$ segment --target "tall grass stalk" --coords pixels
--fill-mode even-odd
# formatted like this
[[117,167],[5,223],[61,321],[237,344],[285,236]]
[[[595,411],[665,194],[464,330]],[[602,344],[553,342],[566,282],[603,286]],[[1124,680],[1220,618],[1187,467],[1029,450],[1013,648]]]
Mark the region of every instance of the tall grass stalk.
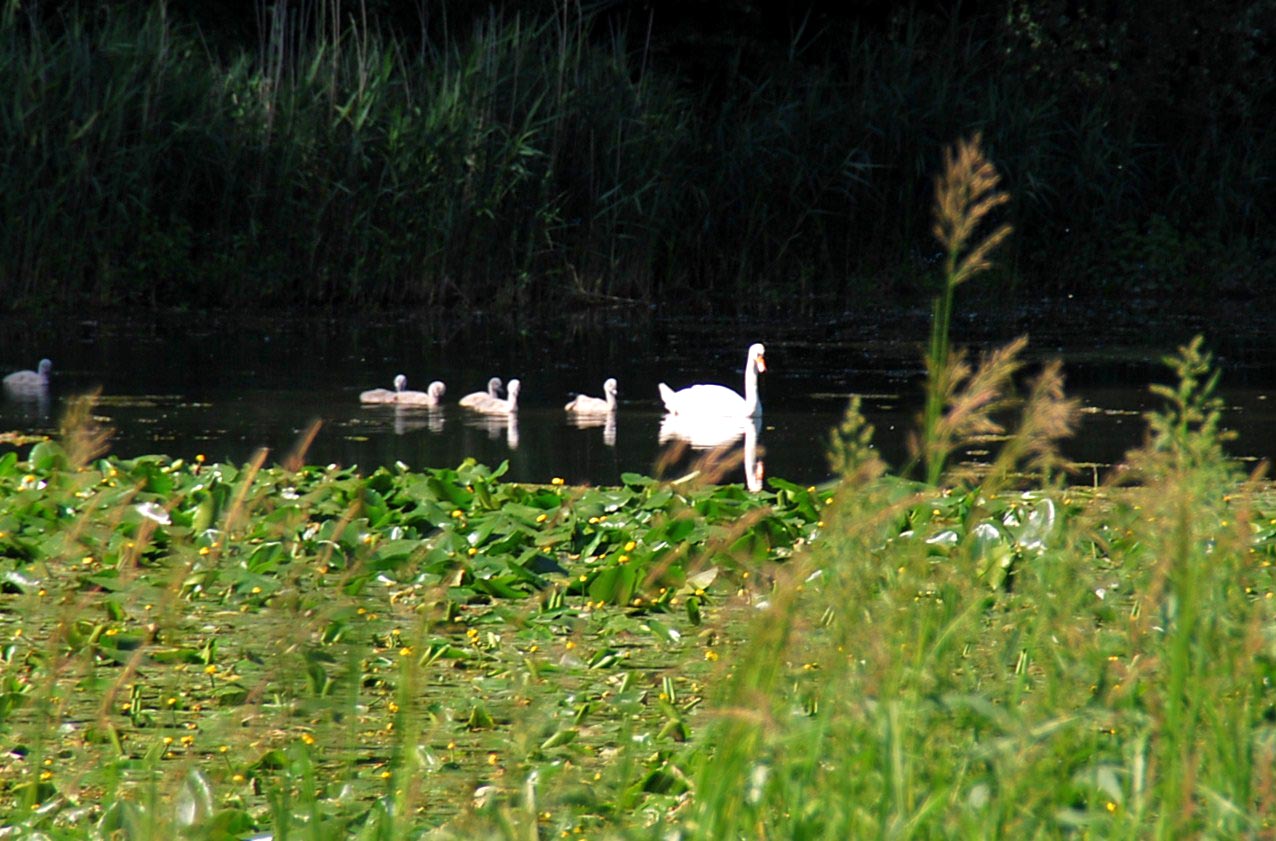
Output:
[[[984,236],[978,231],[991,211],[1009,201],[1009,195],[997,189],[1001,178],[981,150],[981,136],[977,134],[968,140],[959,141],[954,148],[945,152],[943,173],[935,181],[935,222],[933,234],[943,248],[944,258],[940,290],[933,302],[931,334],[926,356],[927,384],[919,454],[924,464],[927,484],[938,484],[951,450],[951,438],[941,434],[940,426],[946,403],[959,376],[950,366],[950,326],[956,288],[990,267],[990,254],[1011,234],[1011,227],[1004,223]],[[985,366],[985,370],[999,370],[999,366]],[[1000,375],[1008,377],[1010,372],[1001,370]]]

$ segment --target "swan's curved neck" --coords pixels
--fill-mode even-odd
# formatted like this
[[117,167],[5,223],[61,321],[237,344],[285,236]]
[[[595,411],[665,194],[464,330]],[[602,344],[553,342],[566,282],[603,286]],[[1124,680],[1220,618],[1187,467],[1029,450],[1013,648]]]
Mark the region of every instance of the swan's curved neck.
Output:
[[759,414],[760,408],[757,390],[757,383],[758,373],[755,359],[750,357],[745,370],[744,381],[745,415],[752,416]]

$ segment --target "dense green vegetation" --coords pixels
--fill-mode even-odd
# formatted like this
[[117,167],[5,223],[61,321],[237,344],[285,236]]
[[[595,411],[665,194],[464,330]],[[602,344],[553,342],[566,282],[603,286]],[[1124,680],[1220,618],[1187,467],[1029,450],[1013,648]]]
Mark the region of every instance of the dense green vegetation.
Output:
[[[1022,338],[973,362],[947,340],[956,287],[986,269],[1007,228],[979,236],[980,223],[1006,200],[976,141],[955,146],[937,193],[937,233],[947,256],[928,354],[927,404],[914,449],[925,483],[888,473],[854,399],[829,444],[836,482],[806,489],[772,477],[766,491],[630,475],[616,488],[512,485],[481,464],[415,473],[401,465],[364,475],[335,467],[207,463],[203,457],[106,458],[89,396],[73,403],[60,438],[0,455],[0,742],[10,762],[0,767],[0,812],[9,831],[46,837],[525,838],[1155,837],[1260,837],[1276,831],[1276,494],[1227,458],[1216,370],[1198,338],[1167,359],[1176,382],[1152,387],[1164,406],[1147,416],[1147,439],[1103,485],[1068,486],[1057,446],[1076,420],[1058,364],[1047,364],[1020,395]],[[976,441],[991,452],[980,466],[953,457]]]
[[[628,476],[622,488],[509,485],[481,465],[419,472],[216,464],[158,456],[124,460],[93,456],[100,442],[88,426],[0,458],[0,664],[0,813],[12,830],[52,837],[412,837],[835,838],[858,837],[1248,837],[1276,828],[1271,771],[1275,764],[1276,496],[1245,480],[1225,455],[1209,359],[1193,344],[1171,360],[1179,375],[1117,485],[1071,489],[1051,477],[1049,418],[1060,404],[1048,387],[1029,394],[997,458],[977,475],[946,470],[939,488],[885,474],[854,405],[834,440],[840,483],[805,489],[772,478],[768,492]],[[1006,361],[992,356],[967,381],[973,386]]]
[[882,291],[914,292],[935,254],[929,235],[930,192],[942,144],[979,128],[1015,200],[1009,212],[1022,235],[1003,257],[1009,279],[1075,293],[1255,292],[1270,273],[1273,79],[1269,4],[1232,2],[1178,15],[1010,2],[882,13],[876,8],[771,20],[749,4],[692,4],[682,17],[514,2],[477,14],[464,4],[335,3],[243,4],[241,13],[217,16],[202,4],[28,4],[6,0],[0,10],[0,76],[13,82],[0,102],[0,194],[6,224],[0,232],[0,300],[8,307],[77,301],[99,305],[437,305],[530,312],[625,299],[703,309],[795,312]]

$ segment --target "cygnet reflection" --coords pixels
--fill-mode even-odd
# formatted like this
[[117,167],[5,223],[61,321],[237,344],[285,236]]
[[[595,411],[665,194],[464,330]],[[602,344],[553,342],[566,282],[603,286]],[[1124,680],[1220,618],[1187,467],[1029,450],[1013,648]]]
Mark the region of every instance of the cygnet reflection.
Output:
[[761,417],[729,418],[716,417],[712,418],[666,414],[662,420],[658,439],[660,443],[682,442],[694,450],[707,451],[700,469],[721,475],[731,468],[731,460],[735,455],[735,443],[742,440],[741,455],[747,488],[752,492],[761,491],[765,473],[763,461],[759,457],[759,441],[761,429]]
[[394,432],[400,435],[416,430],[425,429],[434,433],[441,433],[445,426],[445,413],[440,407],[434,406],[428,407],[408,405],[396,405],[394,411]]
[[512,450],[517,448],[519,444],[518,413],[508,414],[468,414],[464,421],[466,426],[486,431],[492,440],[499,440],[503,433],[507,446]]
[[603,429],[603,441],[606,446],[614,447],[616,443],[616,412],[611,412],[603,414],[586,414],[568,413],[568,424],[580,429],[588,429],[600,427]]
[[44,387],[34,388],[20,386],[15,387],[5,383],[3,390],[6,398],[17,405],[20,410],[20,417],[24,420],[47,419],[50,414],[50,397],[48,389]]

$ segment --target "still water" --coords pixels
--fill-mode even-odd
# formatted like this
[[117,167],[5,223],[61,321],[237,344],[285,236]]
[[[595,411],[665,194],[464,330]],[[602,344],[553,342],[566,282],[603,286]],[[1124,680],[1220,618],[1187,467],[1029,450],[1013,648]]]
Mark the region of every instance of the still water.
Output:
[[[860,395],[882,456],[895,467],[906,459],[906,437],[920,408],[920,349],[927,332],[926,312],[901,310],[839,315],[824,324],[786,327],[634,319],[622,313],[539,328],[478,320],[457,328],[421,320],[279,319],[260,317],[221,322],[184,314],[126,321],[15,319],[0,336],[0,369],[32,368],[45,355],[56,365],[47,400],[20,400],[0,395],[0,431],[53,433],[67,397],[100,388],[97,419],[115,429],[111,450],[124,457],[157,452],[189,458],[200,452],[213,460],[244,461],[262,446],[281,461],[315,420],[322,424],[305,457],[311,462],[373,467],[402,462],[413,468],[454,466],[469,456],[492,466],[508,460],[511,480],[615,484],[624,471],[673,476],[689,469],[694,453],[673,457],[661,437],[662,410],[656,386],[716,382],[741,390],[746,347],[753,341],[766,342],[768,370],[760,379],[764,415],[754,441],[766,474],[805,483],[828,479],[827,442],[851,395]],[[956,341],[984,348],[1029,331],[1033,363],[1056,356],[1064,359],[1069,392],[1086,405],[1078,434],[1065,447],[1068,457],[1088,465],[1078,480],[1088,480],[1143,440],[1143,413],[1158,405],[1146,387],[1169,376],[1157,360],[1202,326],[1188,321],[1097,330],[1024,314],[995,326],[973,318],[953,325]],[[1209,336],[1224,374],[1228,425],[1240,433],[1229,449],[1237,456],[1260,459],[1275,455],[1276,367],[1268,334]],[[359,405],[359,391],[390,385],[399,372],[418,390],[437,378],[448,386],[440,410]],[[492,375],[523,382],[516,420],[475,415],[455,405],[462,394],[481,389]],[[601,396],[604,378],[618,378],[620,403],[613,424],[576,425],[562,407],[577,392]],[[737,463],[723,479],[742,482],[745,469]]]

